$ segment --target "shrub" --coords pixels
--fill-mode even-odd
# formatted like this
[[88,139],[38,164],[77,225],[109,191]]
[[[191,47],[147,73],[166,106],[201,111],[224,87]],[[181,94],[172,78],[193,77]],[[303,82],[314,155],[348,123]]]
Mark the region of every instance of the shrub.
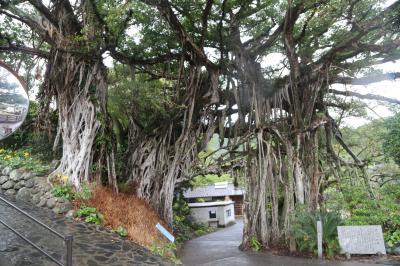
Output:
[[118,226],[117,228],[112,230],[114,232],[123,237],[127,236],[128,234],[127,229],[122,226]]
[[82,184],[81,187],[80,191],[75,192],[75,198],[79,199],[86,200],[90,199],[92,195],[92,191],[88,183],[86,183],[86,182]]
[[387,244],[387,246],[391,248],[395,246],[400,246],[400,230],[396,230],[395,232],[391,233],[385,233],[385,240]]
[[340,250],[340,248],[337,237],[337,226],[341,225],[342,223],[341,219],[338,213],[334,212],[320,211],[313,211],[311,212],[307,211],[303,208],[296,209],[294,225],[292,231],[299,249],[300,251],[311,252],[315,254],[317,253],[317,231],[316,224],[319,219],[322,223],[323,233],[322,242],[324,251],[327,257],[332,257],[337,254]]
[[176,255],[176,244],[171,242],[167,244],[158,244],[154,240],[150,248],[151,252],[158,255],[162,257],[167,257],[172,260],[173,263],[174,261],[174,264],[182,264]]
[[252,236],[250,240],[250,245],[253,251],[257,252],[260,251],[261,247],[261,243],[259,242],[255,236]]
[[21,149],[15,150],[0,148],[0,164],[4,166],[8,166],[14,169],[19,168],[24,168],[32,171],[36,173],[43,173],[49,170],[49,166],[45,163],[44,163],[36,157],[32,156],[31,149]]
[[59,186],[55,186],[51,191],[52,194],[56,197],[63,198],[67,200],[71,200],[75,199],[75,193],[74,193],[72,185],[68,184],[68,185]]
[[97,212],[96,208],[88,207],[82,204],[81,203],[80,208],[75,214],[76,217],[83,218],[85,222],[90,223],[100,224],[103,219],[103,215],[98,212]]

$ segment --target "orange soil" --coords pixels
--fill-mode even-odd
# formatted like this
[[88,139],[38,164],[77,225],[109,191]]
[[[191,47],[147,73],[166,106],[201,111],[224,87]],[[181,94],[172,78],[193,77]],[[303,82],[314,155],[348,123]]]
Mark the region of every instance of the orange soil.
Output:
[[91,207],[95,207],[98,211],[104,215],[103,225],[113,228],[117,228],[118,226],[122,226],[127,229],[129,239],[141,245],[149,248],[154,242],[160,243],[165,241],[162,236],[154,226],[158,223],[165,225],[148,203],[135,197],[135,196],[122,193],[117,194],[112,191],[112,189],[100,186],[93,189],[92,198],[84,202],[86,204]]

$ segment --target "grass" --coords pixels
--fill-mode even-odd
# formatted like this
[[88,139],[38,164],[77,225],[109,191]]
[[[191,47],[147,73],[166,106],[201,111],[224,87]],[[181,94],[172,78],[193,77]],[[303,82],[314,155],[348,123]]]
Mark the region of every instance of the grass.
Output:
[[96,208],[97,211],[103,214],[102,224],[108,227],[113,228],[124,227],[127,232],[127,238],[139,244],[148,248],[151,248],[155,241],[160,243],[167,242],[159,232],[155,226],[158,223],[165,225],[152,208],[145,202],[131,195],[122,193],[116,194],[109,188],[99,186],[93,189],[91,198],[82,202],[88,206]]

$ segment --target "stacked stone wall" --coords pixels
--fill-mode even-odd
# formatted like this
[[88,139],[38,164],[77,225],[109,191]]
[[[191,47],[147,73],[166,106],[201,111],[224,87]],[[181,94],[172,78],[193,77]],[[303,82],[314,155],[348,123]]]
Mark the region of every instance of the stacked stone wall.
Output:
[[72,209],[72,204],[66,199],[54,197],[51,192],[52,188],[50,184],[48,184],[45,176],[39,176],[32,172],[22,168],[18,169],[13,169],[10,167],[4,167],[0,166],[0,194],[14,197],[18,200],[32,203],[40,207],[45,207],[50,209],[57,213],[66,213]]

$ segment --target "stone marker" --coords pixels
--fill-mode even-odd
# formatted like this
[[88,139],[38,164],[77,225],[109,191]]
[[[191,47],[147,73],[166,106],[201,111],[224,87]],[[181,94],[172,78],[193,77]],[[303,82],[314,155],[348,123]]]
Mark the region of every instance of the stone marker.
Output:
[[321,221],[317,221],[317,236],[318,252],[318,258],[321,259],[322,259],[322,252],[323,254],[322,246],[322,242],[323,234],[322,223]]
[[386,254],[386,252],[382,230],[382,227],[379,225],[368,225],[364,226],[337,226],[339,242],[341,249],[341,254]]
[[157,223],[156,228],[168,239],[172,242],[174,242],[175,239],[173,235],[168,232],[161,224]]

